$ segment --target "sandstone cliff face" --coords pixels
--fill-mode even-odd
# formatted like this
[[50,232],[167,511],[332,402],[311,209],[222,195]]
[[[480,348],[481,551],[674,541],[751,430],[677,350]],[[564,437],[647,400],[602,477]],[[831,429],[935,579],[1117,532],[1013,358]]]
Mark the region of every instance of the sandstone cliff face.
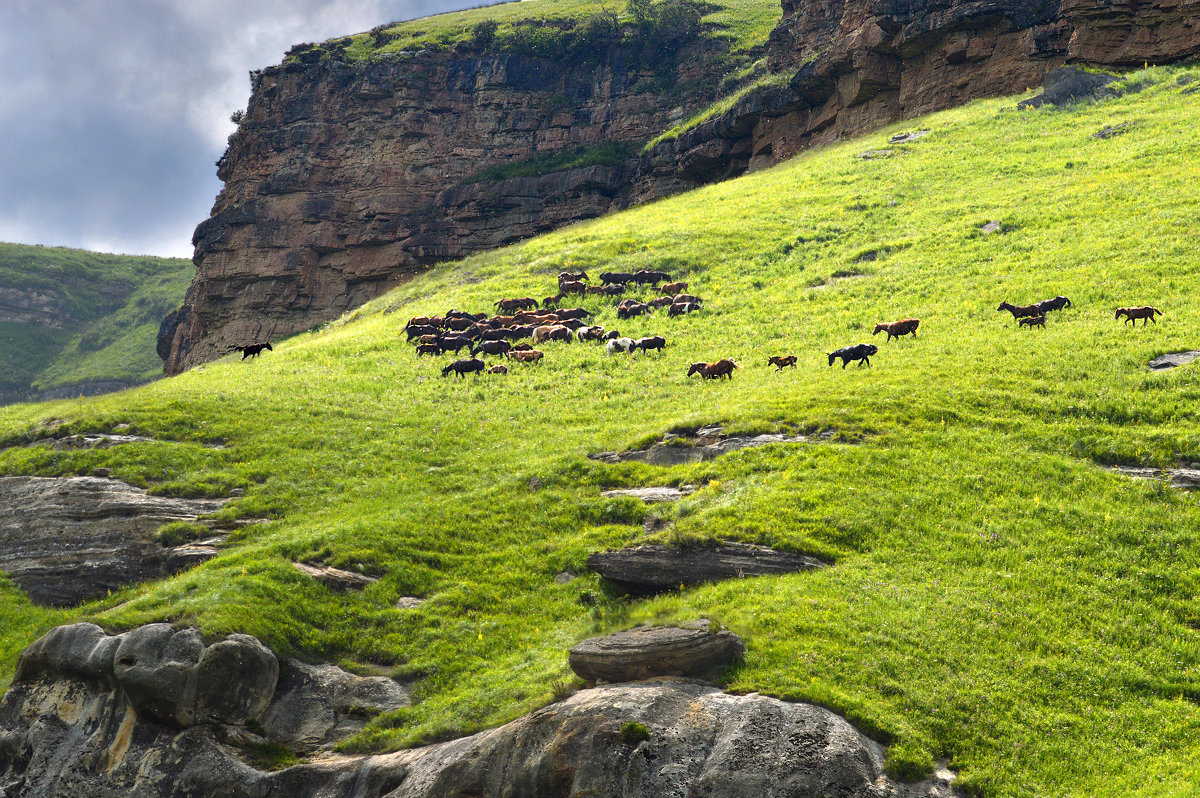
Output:
[[[1048,70],[1069,62],[1116,69],[1200,55],[1200,0],[782,0],[782,20],[771,36],[768,54],[771,71],[790,76],[786,84],[748,95],[727,113],[703,123],[640,159],[528,178],[463,184],[462,180],[487,165],[603,142],[645,142],[684,113],[679,97],[664,97],[644,88],[647,75],[625,67],[618,52],[603,67],[572,68],[538,59],[455,50],[357,66],[334,61],[273,67],[258,75],[247,117],[219,166],[225,189],[195,235],[197,274],[180,314],[163,325],[160,344],[170,374],[219,356],[233,347],[310,328],[378,295],[424,264],[485,250],[621,207],[769,166],[804,149],[973,99],[1017,92],[1039,84]],[[714,43],[680,54],[678,78],[683,85],[708,73]]]
[[[424,264],[491,248],[609,210],[631,180],[621,167],[590,167],[539,177],[463,184],[485,166],[607,142],[641,143],[668,125],[685,97],[656,93],[652,72],[627,66],[618,47],[603,64],[571,66],[531,57],[481,53],[462,47],[450,52],[424,52],[381,62],[350,64],[335,59],[273,67],[258,74],[246,116],[218,167],[225,185],[209,218],[194,235],[196,274],[180,315],[161,331],[169,374],[222,355],[233,347],[307,329],[379,295]],[[677,85],[694,85],[704,77],[723,46],[701,40],[681,54],[674,72]]]

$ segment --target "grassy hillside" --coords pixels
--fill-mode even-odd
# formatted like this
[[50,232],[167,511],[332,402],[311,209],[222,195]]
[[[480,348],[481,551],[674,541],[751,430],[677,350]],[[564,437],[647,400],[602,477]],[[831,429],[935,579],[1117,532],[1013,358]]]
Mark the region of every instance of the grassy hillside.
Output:
[[96,382],[142,383],[161,374],[162,364],[156,353],[156,338],[161,317],[180,304],[194,270],[187,259],[102,254],[80,250],[0,243],[0,289],[40,296],[60,326],[54,328],[36,322],[0,321],[0,401],[20,399],[50,389]]
[[[218,495],[246,491],[224,514],[275,519],[243,530],[221,557],[189,572],[64,613],[32,608],[14,588],[0,588],[0,657],[9,672],[19,648],[52,624],[85,616],[114,629],[165,618],[215,633],[244,630],[289,655],[386,668],[413,681],[414,707],[375,719],[349,750],[391,748],[462,734],[521,714],[571,687],[564,650],[582,638],[642,621],[715,617],[747,639],[746,662],[728,671],[728,688],[826,704],[890,746],[892,771],[914,776],[947,758],[971,794],[989,796],[1193,796],[1200,784],[1200,507],[1192,496],[1108,472],[1101,465],[1200,462],[1200,381],[1195,366],[1149,373],[1150,357],[1200,345],[1198,205],[1200,107],[1187,95],[1200,71],[1158,68],[1134,75],[1146,88],[1109,101],[1018,112],[1014,98],[984,101],[799,157],[775,169],[682,195],[432,270],[338,323],[288,340],[253,362],[227,359],[116,397],[0,409],[0,435],[18,444],[54,429],[109,430],[118,424],[161,441],[87,452],[15,447],[0,452],[0,473],[72,474],[109,466],[116,476],[169,494]],[[541,367],[514,367],[507,378],[440,378],[446,359],[416,358],[402,339],[405,319],[453,307],[486,310],[500,297],[550,294],[558,270],[652,267],[685,277],[708,302],[703,313],[617,322],[611,304],[588,300],[600,323],[634,335],[665,334],[670,344],[663,355],[608,357],[594,346],[549,344]],[[648,512],[673,523],[648,539],[692,543],[720,539],[760,542],[830,558],[834,567],[796,576],[740,580],[635,602],[611,595],[583,563],[590,551],[641,542]],[[835,430],[831,442],[754,448],[692,466],[603,465],[585,456],[714,423],[734,431]],[[600,498],[602,487],[688,483],[703,487],[673,508]],[[288,561],[322,562],[381,577],[361,593],[334,593],[296,571]],[[995,306],[1059,295],[1075,303],[1040,330],[1020,329]],[[827,368],[823,352],[870,339],[881,347],[870,368]],[[687,363],[731,356],[742,365],[731,382],[686,380]],[[875,322],[920,316],[920,337],[889,344],[869,336]],[[1156,325],[1133,328],[1113,320],[1113,307],[1144,303],[1165,311]],[[890,134],[920,127],[932,132],[882,158],[859,159],[858,152],[887,149]],[[775,374],[768,355],[797,353],[801,367]],[[1101,127],[1126,122],[1124,135],[1095,139]],[[426,597],[418,609],[394,609],[400,596]],[[558,585],[562,569],[582,576]]]
[[[565,28],[580,23],[601,12],[616,12],[623,23],[632,20],[626,2],[611,3],[600,0],[525,0],[521,2],[506,2],[381,26],[371,31],[348,37],[347,58],[361,60],[421,49],[450,47],[459,42],[471,39],[478,23],[492,20],[498,24],[496,34],[501,40],[515,28],[530,23]],[[770,31],[778,24],[780,13],[779,3],[768,0],[709,0],[703,4],[706,11],[701,21],[712,35],[728,39],[734,53],[765,46]]]

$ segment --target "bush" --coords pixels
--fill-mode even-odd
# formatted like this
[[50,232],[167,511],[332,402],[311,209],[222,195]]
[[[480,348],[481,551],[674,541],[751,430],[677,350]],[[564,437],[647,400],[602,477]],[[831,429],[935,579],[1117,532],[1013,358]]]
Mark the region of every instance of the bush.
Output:
[[494,43],[499,25],[495,20],[487,19],[479,22],[474,25],[471,31],[471,42],[477,49],[486,50]]

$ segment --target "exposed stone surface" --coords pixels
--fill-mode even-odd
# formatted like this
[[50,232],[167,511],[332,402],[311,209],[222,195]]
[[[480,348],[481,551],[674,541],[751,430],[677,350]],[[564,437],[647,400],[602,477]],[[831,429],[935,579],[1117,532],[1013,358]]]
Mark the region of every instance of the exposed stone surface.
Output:
[[291,564],[298,570],[304,574],[320,581],[330,588],[337,590],[348,590],[361,589],[378,581],[378,578],[319,564],[309,564],[295,562]]
[[96,433],[97,434],[85,433],[35,441],[33,445],[42,444],[48,445],[54,449],[62,450],[83,449],[104,449],[123,444],[143,442],[153,442],[153,439],[144,436]]
[[[617,166],[594,166],[535,177],[465,183],[484,167],[607,142],[628,142],[633,151],[688,109],[702,106],[711,95],[683,88],[664,94],[653,88],[654,70],[627,67],[628,55],[617,47],[603,64],[580,65],[462,47],[355,64],[333,59],[271,67],[256,74],[247,112],[217,168],[224,185],[208,220],[198,226],[193,239],[197,272],[180,313],[161,325],[160,341],[169,374],[218,357],[239,346],[304,330],[373,298],[433,261],[463,256],[606,212],[627,202],[637,158]],[[728,45],[708,38],[681,51],[674,72],[678,87],[703,87],[717,76],[714,60]]]
[[1187,351],[1163,354],[1151,360],[1148,365],[1151,370],[1161,370],[1185,365],[1192,362],[1200,357],[1200,350]]
[[656,503],[677,501],[692,491],[685,491],[679,488],[663,486],[664,487],[647,487],[623,489],[614,489],[602,491],[601,496],[606,498],[621,497],[629,497],[637,499],[649,504]]
[[398,599],[394,608],[404,610],[415,609],[421,606],[425,600],[421,598],[412,596],[405,596]]
[[1200,489],[1200,468],[1168,468],[1164,469],[1126,466],[1111,466],[1110,470],[1132,478],[1165,480],[1171,487],[1190,490]]
[[737,450],[779,443],[804,443],[816,440],[828,440],[832,435],[831,431],[814,437],[802,436],[790,436],[780,433],[726,437],[720,427],[702,428],[692,437],[671,435],[647,449],[618,452],[603,452],[591,454],[589,458],[611,463],[634,461],[655,465],[670,466],[705,461]]
[[744,653],[744,644],[737,635],[726,630],[715,630],[709,621],[704,620],[678,626],[647,626],[583,641],[569,651],[569,664],[578,676],[588,681],[627,682],[662,676],[685,676],[699,674],[738,661]]
[[278,685],[275,698],[260,718],[267,738],[301,752],[327,746],[361,730],[372,715],[406,706],[410,703],[408,691],[393,679],[380,676],[357,676],[332,665],[312,665],[293,661],[288,663]]
[[130,584],[169,575],[210,558],[216,550],[201,551],[194,546],[166,549],[152,538],[160,525],[177,521],[195,521],[198,516],[218,510],[227,499],[182,499],[150,495],[144,490],[116,480],[94,477],[1,477],[0,482],[0,568],[37,603],[64,606],[100,596]]
[[53,329],[61,328],[64,322],[69,320],[66,311],[66,302],[64,297],[56,292],[36,289],[0,286],[0,323],[34,324]]
[[1018,103],[1018,107],[1028,107],[1035,108],[1045,104],[1060,105],[1079,100],[1101,96],[1105,87],[1116,80],[1115,76],[1106,74],[1091,72],[1075,67],[1064,67],[1048,71],[1043,81],[1044,92],[1032,98]]
[[810,556],[780,551],[766,547],[740,543],[726,543],[719,546],[706,548],[682,548],[660,545],[647,545],[593,553],[586,558],[588,566],[605,578],[633,593],[653,593],[675,589],[681,585],[692,585],[738,578],[795,573],[822,567],[828,564]]
[[[414,798],[586,795],[609,798],[679,795],[772,796],[830,795],[847,798],[945,798],[953,795],[948,771],[920,785],[896,785],[885,776],[883,750],[829,710],[754,695],[732,696],[704,684],[659,680],[586,690],[504,726],[455,741],[380,756],[331,758],[267,774],[241,762],[238,741],[263,740],[240,724],[257,716],[269,717],[276,703],[262,711],[276,681],[275,657],[252,638],[236,635],[207,647],[192,630],[176,631],[161,623],[110,638],[90,623],[56,629],[24,653],[14,682],[0,703],[0,794],[10,798],[191,798],[195,796],[287,796],[291,798]],[[628,721],[645,725],[649,738],[627,743],[619,730]],[[276,691],[275,703],[291,696],[286,675]]]

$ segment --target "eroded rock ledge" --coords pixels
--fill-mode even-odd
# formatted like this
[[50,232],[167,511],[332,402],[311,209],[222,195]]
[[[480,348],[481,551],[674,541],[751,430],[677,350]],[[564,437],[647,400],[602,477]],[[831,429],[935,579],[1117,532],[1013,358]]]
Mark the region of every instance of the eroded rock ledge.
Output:
[[38,604],[68,606],[138,582],[160,578],[198,564],[216,555],[215,547],[195,544],[165,548],[153,538],[161,524],[192,520],[221,508],[228,499],[183,499],[158,496],[118,480],[96,477],[1,477],[0,482],[0,568]]
[[756,545],[730,542],[719,546],[688,548],[660,545],[647,545],[593,553],[586,558],[588,566],[605,578],[631,593],[648,594],[672,590],[684,585],[693,585],[746,577],[788,574],[824,567],[828,564],[808,555],[792,553]]
[[[239,634],[207,646],[196,632],[156,624],[114,637],[87,623],[54,630],[23,653],[16,678],[0,705],[0,794],[10,798],[93,798],[280,795],[295,798],[413,798],[588,795],[606,798],[704,794],[735,798],[822,795],[850,798],[941,798],[954,795],[946,775],[921,784],[900,786],[885,776],[882,748],[828,710],[755,695],[732,696],[712,687],[682,681],[656,680],[585,690],[502,727],[450,742],[381,756],[332,758],[271,773],[257,770],[240,759],[237,740],[258,738],[245,727],[279,703],[276,657],[255,639]],[[621,733],[627,723],[642,724],[637,735]],[[308,673],[298,682],[315,683]]]

